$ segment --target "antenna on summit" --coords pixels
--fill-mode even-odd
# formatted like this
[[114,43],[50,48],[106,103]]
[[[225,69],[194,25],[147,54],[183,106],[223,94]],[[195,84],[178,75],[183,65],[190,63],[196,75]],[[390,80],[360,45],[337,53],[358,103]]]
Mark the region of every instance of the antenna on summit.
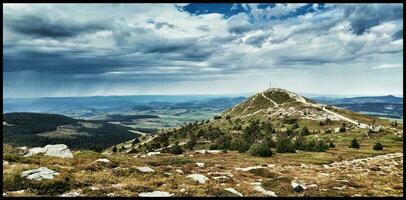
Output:
[[269,86],[270,90],[272,87],[271,86],[271,82],[269,82]]

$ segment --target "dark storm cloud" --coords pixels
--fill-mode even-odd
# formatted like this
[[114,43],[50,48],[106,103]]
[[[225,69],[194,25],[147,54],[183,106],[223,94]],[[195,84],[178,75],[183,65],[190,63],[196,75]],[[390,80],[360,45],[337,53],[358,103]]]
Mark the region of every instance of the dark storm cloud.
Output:
[[71,37],[76,36],[83,33],[89,33],[106,29],[108,28],[106,23],[98,22],[94,22],[83,24],[77,24],[64,21],[60,21],[52,20],[46,16],[24,15],[9,19],[5,21],[5,25],[14,31],[22,34],[37,37],[47,37],[56,38]]
[[395,20],[399,20],[403,19],[403,5],[399,4],[390,4],[380,5],[374,4],[372,5],[363,5],[349,6],[345,6],[344,10],[346,18],[351,22],[351,26],[354,33],[360,35],[358,34],[363,34],[366,30],[383,22]]

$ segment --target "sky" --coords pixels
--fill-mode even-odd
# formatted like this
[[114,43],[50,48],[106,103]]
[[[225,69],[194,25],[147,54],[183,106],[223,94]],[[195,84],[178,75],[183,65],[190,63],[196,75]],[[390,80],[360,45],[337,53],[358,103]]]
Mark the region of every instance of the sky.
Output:
[[328,95],[391,95],[403,96],[403,4],[225,4],[3,4],[3,98],[76,96],[161,94],[166,95],[193,94],[230,94],[255,93],[268,88],[271,81],[272,87],[282,88],[295,92]]

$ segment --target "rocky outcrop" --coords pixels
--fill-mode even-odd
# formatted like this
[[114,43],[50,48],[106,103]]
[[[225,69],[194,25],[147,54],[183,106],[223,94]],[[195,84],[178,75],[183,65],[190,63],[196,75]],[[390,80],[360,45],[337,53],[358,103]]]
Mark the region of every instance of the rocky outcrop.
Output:
[[41,168],[30,170],[29,170],[22,172],[21,177],[26,177],[27,179],[34,180],[51,179],[55,178],[53,176],[59,175],[61,173],[56,172],[45,167],[39,167]]
[[67,145],[63,144],[57,144],[55,145],[47,145],[44,147],[43,148],[39,147],[35,147],[29,150],[28,152],[24,157],[32,156],[37,154],[42,153],[45,155],[49,156],[65,158],[73,158],[73,155]]

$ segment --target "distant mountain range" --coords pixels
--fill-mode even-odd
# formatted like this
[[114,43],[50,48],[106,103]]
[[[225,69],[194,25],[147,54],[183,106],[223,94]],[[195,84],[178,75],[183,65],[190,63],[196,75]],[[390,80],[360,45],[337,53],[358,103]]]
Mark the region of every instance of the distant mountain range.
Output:
[[364,97],[342,98],[320,97],[313,97],[312,99],[318,102],[326,104],[332,105],[343,108],[353,111],[358,112],[365,114],[379,117],[383,117],[403,119],[403,97],[396,97],[392,95],[388,95],[386,96],[374,96]]

